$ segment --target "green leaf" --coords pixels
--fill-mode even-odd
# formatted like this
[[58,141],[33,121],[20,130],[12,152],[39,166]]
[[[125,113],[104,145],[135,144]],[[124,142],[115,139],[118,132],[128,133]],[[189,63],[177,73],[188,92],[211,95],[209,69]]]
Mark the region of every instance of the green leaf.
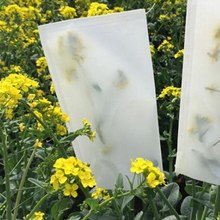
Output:
[[[186,189],[184,190],[188,193],[186,194],[192,195],[192,184],[187,184],[184,189]],[[196,190],[195,188],[196,192],[204,190],[203,189],[203,187],[196,185]]]
[[118,176],[118,177],[116,181],[115,187],[118,188],[124,188],[123,177],[124,176],[120,173]]
[[122,202],[121,207],[121,211],[125,210],[124,209],[128,204],[134,197],[134,195],[127,195],[129,196],[124,196]]
[[82,215],[78,212],[77,213],[73,213],[67,220],[78,220],[82,219]]
[[162,219],[163,220],[176,220],[176,219],[175,215],[171,215],[169,216],[168,216]]
[[87,203],[91,209],[94,209],[99,206],[99,204],[96,199],[91,198],[87,198],[85,201],[86,205]]
[[183,201],[181,205],[181,209],[180,210],[181,214],[187,216],[189,218],[191,214],[191,206],[192,196],[187,196]]
[[[177,218],[173,215],[169,215],[171,216],[168,216],[162,219],[163,220],[176,220]],[[188,219],[184,216],[179,216],[181,220],[186,220]]]
[[137,214],[134,219],[135,220],[141,220],[141,219],[143,215],[143,211],[141,211],[138,213]]
[[48,185],[48,184],[42,181],[32,178],[28,178],[28,181],[41,188],[45,189]]
[[64,198],[58,201],[53,205],[51,209],[51,213],[52,219],[57,220],[61,220],[62,218],[62,214],[63,216],[64,211],[70,209],[73,203],[71,199],[67,198]]
[[[179,199],[180,198],[179,187],[177,183],[172,183],[168,184],[169,185],[163,187],[162,190],[162,191],[168,200],[171,204],[171,205],[175,206]],[[155,197],[155,198],[157,205],[161,207],[161,211],[164,212],[169,210],[168,206],[162,201],[158,193],[157,193]]]
[[209,199],[207,199],[205,197],[201,198],[194,198],[192,199],[199,203],[209,208],[209,209],[213,209],[214,208],[212,204],[211,204]]

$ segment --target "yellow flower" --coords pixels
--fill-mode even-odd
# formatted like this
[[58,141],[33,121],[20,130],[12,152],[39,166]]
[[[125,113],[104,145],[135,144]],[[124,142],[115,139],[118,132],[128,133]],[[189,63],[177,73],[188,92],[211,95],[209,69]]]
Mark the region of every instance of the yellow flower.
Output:
[[154,174],[156,173],[151,172],[151,174],[150,172],[146,178],[147,183],[150,188],[154,188],[160,184],[160,181],[158,180],[156,175]]
[[150,51],[153,56],[155,53],[155,49],[153,45],[150,45]]
[[169,20],[169,16],[168,16],[164,14],[163,14],[159,16],[159,20]]
[[46,58],[45,57],[41,57],[37,59],[36,62],[37,70],[38,74],[40,74],[44,72],[46,70],[47,66]]
[[76,158],[72,156],[72,157],[67,158],[64,163],[63,166],[64,173],[67,175],[72,174],[73,176],[77,176],[79,172],[80,168],[80,166],[79,166],[81,161],[77,160]]
[[41,148],[42,146],[42,142],[39,141],[39,139],[36,139],[34,145],[35,148]]
[[175,60],[176,59],[183,56],[184,52],[184,49],[180,50],[174,55]]
[[71,197],[75,198],[79,195],[78,194],[76,190],[78,189],[78,185],[74,183],[75,184],[70,184],[66,183],[65,186],[65,188],[63,194],[66,196],[73,196]]
[[60,13],[65,19],[77,17],[75,16],[77,15],[76,12],[75,8],[67,6],[62,6],[59,10]]
[[22,133],[23,132],[25,128],[24,123],[20,123],[19,125],[19,129]]
[[93,2],[92,2],[89,7],[88,11],[87,16],[94,16],[106,14],[112,13],[119,12],[123,11],[123,8],[119,7],[114,7],[113,10],[109,9],[107,5],[103,3]]
[[51,83],[50,90],[51,94],[54,94],[55,92],[55,88],[53,83]]
[[67,181],[67,177],[65,176],[63,171],[59,170],[57,170],[55,174],[51,176],[50,180],[50,184],[52,184],[54,189],[57,190],[58,190],[59,186],[59,184],[63,184]]
[[92,131],[89,136],[89,138],[93,143],[96,136],[96,131]]
[[132,161],[132,165],[130,169],[131,172],[138,174],[142,173],[146,171],[153,166],[153,163],[151,161],[143,159],[144,158],[136,158],[135,161]]
[[84,125],[88,126],[92,126],[92,125],[87,119],[83,118],[82,121]]
[[151,161],[143,159],[144,158],[136,158],[136,160],[134,161],[132,161],[132,165],[130,169],[130,171],[135,173],[137,174],[141,174],[145,177],[148,187],[153,188],[154,188],[159,185],[164,184],[165,184],[165,176],[163,172],[161,172],[159,168],[153,166],[153,164]]
[[89,175],[89,172],[88,175],[83,178],[81,178],[81,182],[84,188],[88,187],[92,187],[91,188],[95,186],[96,184],[95,178],[93,176]]
[[89,139],[90,139],[93,143],[96,135],[96,132],[91,130],[91,128],[92,124],[86,119],[84,119],[86,118],[82,119],[82,121],[84,125],[85,132]]
[[94,2],[92,3],[91,3],[89,8],[87,16],[93,16],[98,15],[107,14],[109,13],[109,9],[107,5],[102,3]]
[[105,200],[106,200],[110,198],[110,196],[107,190],[103,188],[97,187],[95,191],[93,192],[91,196],[93,196],[91,197],[95,199],[102,198]]
[[[96,183],[95,179],[88,164],[84,163],[80,160],[72,156],[73,157],[68,157],[67,159],[61,158],[57,159],[54,165],[53,166],[56,170],[55,174],[51,176],[51,183],[55,189],[59,189],[59,184],[62,184],[62,181],[66,181],[68,176],[69,180],[67,181],[71,182],[76,181],[80,181],[82,184],[84,188],[89,187],[93,187],[97,184]],[[62,178],[64,177],[65,179]]]
[[153,167],[149,169],[149,173],[150,172],[146,178],[147,183],[149,187],[154,188],[157,186],[162,184],[165,185],[165,177],[164,173],[160,171],[160,169],[156,167]]
[[27,98],[29,100],[27,101],[31,101],[37,96],[35,94],[29,94]]
[[33,220],[43,220],[44,219],[44,215],[46,215],[42,212],[35,212],[33,218]]
[[171,38],[169,37],[166,38],[168,39],[164,39],[163,42],[159,45],[157,49],[159,50],[157,51],[163,51],[161,50],[168,52],[172,51],[170,50],[174,48],[174,45],[170,43]]
[[181,89],[173,86],[169,86],[165,88],[164,88],[161,93],[158,97],[158,98],[173,97],[180,98],[181,93]]
[[67,131],[65,127],[66,126],[60,125],[62,124],[57,124],[56,126],[56,130],[58,135],[62,136],[66,135]]

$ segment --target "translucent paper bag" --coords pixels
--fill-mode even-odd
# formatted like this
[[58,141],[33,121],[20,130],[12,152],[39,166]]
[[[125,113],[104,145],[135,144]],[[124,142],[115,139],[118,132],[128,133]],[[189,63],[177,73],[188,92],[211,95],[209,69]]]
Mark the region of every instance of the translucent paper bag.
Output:
[[130,172],[131,160],[140,157],[146,158],[152,160],[157,166],[162,167],[158,128],[156,104],[152,65],[150,55],[147,28],[145,10],[135,10],[133,11],[95,17],[75,19],[41,26],[39,28],[41,40],[55,88],[62,110],[67,113],[70,118],[70,122],[68,125],[68,130],[73,131],[82,127],[82,118],[88,119],[92,124],[97,134],[94,142],[92,142],[85,137],[79,137],[73,144],[77,157],[90,164],[98,185],[109,189],[113,188],[119,172],[132,178],[133,174]]
[[189,0],[188,5],[185,44],[182,90],[180,118],[179,125],[178,148],[176,166],[176,172],[181,173],[193,178],[215,184],[220,184],[220,0]]

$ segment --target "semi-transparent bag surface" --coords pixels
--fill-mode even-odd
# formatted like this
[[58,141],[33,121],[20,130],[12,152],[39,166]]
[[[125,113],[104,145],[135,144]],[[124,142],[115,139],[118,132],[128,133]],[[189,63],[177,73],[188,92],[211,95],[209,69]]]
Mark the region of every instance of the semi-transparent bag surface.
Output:
[[220,184],[220,96],[220,0],[188,0],[188,6],[185,43],[182,91],[179,127],[178,148],[176,166],[176,172],[184,174],[196,179],[215,184]]
[[95,17],[75,19],[41,26],[39,28],[41,40],[58,99],[62,109],[70,117],[70,121],[67,126],[69,131],[73,131],[82,127],[81,119],[85,118],[92,123],[93,128],[96,130],[96,137],[93,143],[85,137],[79,137],[73,144],[77,157],[90,164],[98,185],[109,189],[113,188],[119,172],[132,178],[133,174],[130,172],[131,160],[140,157],[152,160],[157,166],[162,167],[156,105],[155,90],[149,46],[145,10],[135,10],[133,11]]

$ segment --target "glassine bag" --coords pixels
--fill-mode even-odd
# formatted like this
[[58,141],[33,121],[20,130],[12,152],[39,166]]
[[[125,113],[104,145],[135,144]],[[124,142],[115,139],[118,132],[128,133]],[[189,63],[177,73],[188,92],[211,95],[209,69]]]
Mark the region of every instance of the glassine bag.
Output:
[[176,166],[176,172],[181,173],[196,179],[214,184],[220,184],[220,97],[220,0],[189,0],[188,5],[186,29],[183,74],[182,91],[179,127],[178,146]]
[[92,123],[93,127],[96,131],[96,137],[93,143],[85,137],[79,137],[73,144],[74,149],[77,157],[84,161],[89,163],[97,181],[98,186],[113,189],[119,173],[126,175],[130,178],[134,177],[130,171],[131,161],[138,157],[142,157],[153,161],[157,166],[162,167],[157,116],[155,90],[149,46],[145,10],[135,10],[133,11],[87,18],[74,19],[41,26],[39,28],[41,40],[59,102],[63,111],[67,113],[70,118],[70,121],[67,126],[69,131],[74,131],[82,127],[82,118],[85,118]]

